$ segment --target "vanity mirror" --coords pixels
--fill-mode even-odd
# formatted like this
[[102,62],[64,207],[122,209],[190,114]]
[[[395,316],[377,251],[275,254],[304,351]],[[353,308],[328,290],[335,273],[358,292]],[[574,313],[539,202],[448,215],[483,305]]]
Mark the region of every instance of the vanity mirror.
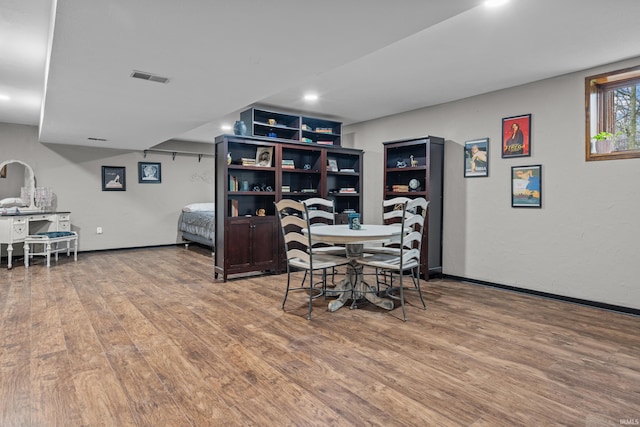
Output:
[[[17,207],[22,212],[34,212],[39,211],[35,204],[35,178],[33,170],[29,165],[19,160],[8,160],[0,163],[0,170],[6,166],[6,177],[0,180],[0,209]],[[23,187],[26,191],[22,192]]]

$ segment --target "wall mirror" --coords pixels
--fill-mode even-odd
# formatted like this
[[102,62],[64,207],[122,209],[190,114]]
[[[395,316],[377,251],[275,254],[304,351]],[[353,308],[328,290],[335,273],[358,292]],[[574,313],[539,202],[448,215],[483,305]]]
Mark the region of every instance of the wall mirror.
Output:
[[[35,205],[35,176],[32,168],[27,164],[19,160],[8,160],[0,163],[0,171],[6,166],[4,170],[6,174],[4,178],[0,178],[0,207],[6,208],[11,207],[17,207],[22,212],[38,211]],[[21,191],[23,187],[27,189],[27,193],[26,197],[21,197]]]

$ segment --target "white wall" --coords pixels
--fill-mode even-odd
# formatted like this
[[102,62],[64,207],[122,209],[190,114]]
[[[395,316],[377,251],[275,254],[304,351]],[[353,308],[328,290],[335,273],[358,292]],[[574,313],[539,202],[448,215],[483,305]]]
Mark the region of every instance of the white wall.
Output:
[[[173,244],[180,241],[177,229],[179,213],[184,205],[195,202],[213,201],[214,177],[213,157],[203,157],[200,163],[197,157],[177,155],[173,161],[171,154],[149,153],[145,159],[142,152],[80,147],[76,146],[38,143],[38,127],[0,123],[0,160],[17,159],[29,164],[34,170],[37,186],[52,188],[57,197],[57,210],[71,212],[72,229],[79,232],[79,247],[80,251]],[[101,191],[101,166],[126,166],[126,192]],[[162,184],[138,184],[137,164],[141,161],[161,162]],[[95,229],[99,226],[103,228],[104,234],[98,236]]]
[[[346,127],[345,131],[356,148],[364,149],[365,198],[364,221],[375,222],[381,217],[383,148],[381,142],[428,135],[445,137],[444,245],[443,272],[452,275],[633,308],[640,308],[640,198],[638,192],[640,177],[640,159],[585,162],[585,111],[584,78],[589,75],[640,65],[640,58],[542,81],[535,83]],[[542,164],[542,209],[517,209],[510,206],[510,167],[530,164]],[[532,113],[532,157],[501,159],[501,118]],[[489,154],[489,178],[463,178],[463,145],[466,140],[490,137]]]

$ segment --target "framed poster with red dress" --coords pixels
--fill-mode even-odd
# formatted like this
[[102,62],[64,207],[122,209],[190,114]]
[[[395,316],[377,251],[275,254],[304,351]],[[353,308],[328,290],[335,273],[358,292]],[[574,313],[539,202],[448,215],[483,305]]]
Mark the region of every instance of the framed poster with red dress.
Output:
[[519,157],[526,157],[531,155],[531,114],[502,118],[502,158]]

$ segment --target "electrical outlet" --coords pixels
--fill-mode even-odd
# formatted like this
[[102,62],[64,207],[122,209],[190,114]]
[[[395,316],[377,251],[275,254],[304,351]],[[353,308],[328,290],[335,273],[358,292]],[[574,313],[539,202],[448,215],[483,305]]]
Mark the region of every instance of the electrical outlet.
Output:
[[97,227],[96,232],[98,234],[103,234],[103,230],[102,227]]

